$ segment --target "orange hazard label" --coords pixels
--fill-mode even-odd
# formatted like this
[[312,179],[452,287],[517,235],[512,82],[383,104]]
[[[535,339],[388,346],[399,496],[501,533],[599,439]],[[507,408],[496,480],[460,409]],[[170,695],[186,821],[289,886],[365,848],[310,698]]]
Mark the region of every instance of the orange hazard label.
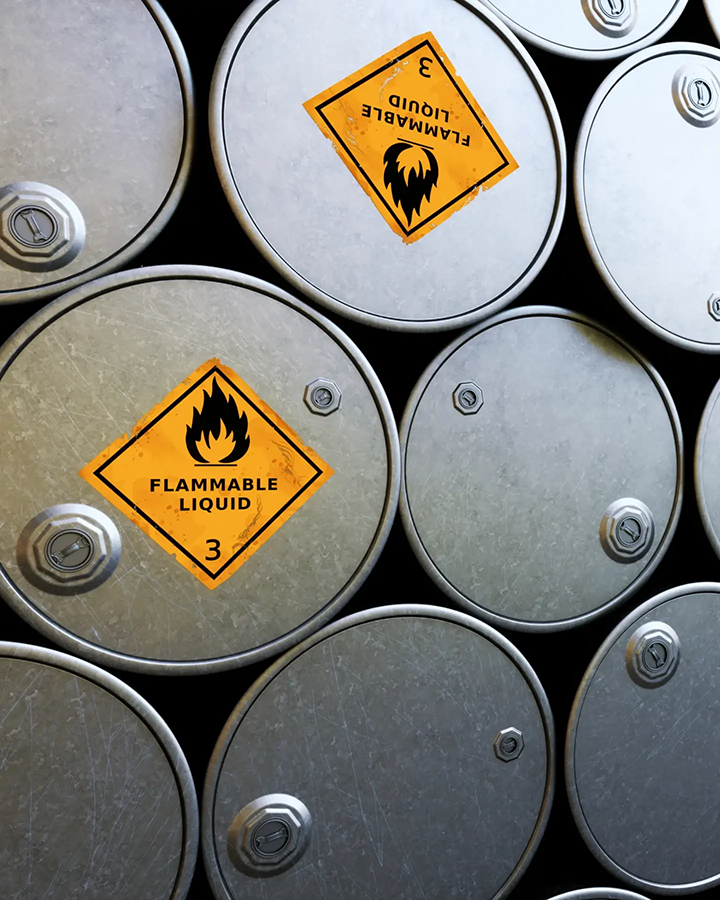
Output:
[[489,189],[519,166],[431,33],[427,32],[408,41],[303,104],[393,230],[409,243],[419,239],[477,196],[480,188]]
[[333,470],[308,447],[304,446],[297,434],[232,371],[214,358],[203,364],[137,423],[131,434],[120,437],[78,473],[211,590],[226,580],[332,476]]

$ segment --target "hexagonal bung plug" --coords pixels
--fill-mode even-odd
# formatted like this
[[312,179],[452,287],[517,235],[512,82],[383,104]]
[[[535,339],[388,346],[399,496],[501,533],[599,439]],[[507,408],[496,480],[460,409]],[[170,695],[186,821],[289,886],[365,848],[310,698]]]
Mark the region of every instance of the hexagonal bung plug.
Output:
[[314,414],[326,416],[340,408],[342,397],[342,393],[335,382],[326,378],[317,378],[306,385],[304,393],[304,401],[309,410]]
[[692,64],[680,68],[674,76],[672,85],[673,97],[676,108],[683,118],[691,124],[701,127],[709,127],[720,119],[720,82],[712,71],[707,66]]
[[637,21],[637,0],[583,0],[582,4],[586,17],[596,30],[609,37],[621,37],[627,34],[634,28]]
[[31,520],[21,533],[16,550],[18,564],[23,574],[30,583],[49,593],[67,595],[82,593],[94,589],[108,579],[115,570],[121,556],[122,544],[118,529],[108,516],[96,509],[80,504],[61,504],[45,510]]
[[282,794],[269,794],[256,799],[243,808],[233,821],[228,833],[228,853],[236,868],[248,875],[264,877],[272,876],[287,870],[299,860],[309,845],[312,827],[312,816],[303,802],[293,796]]
[[720,321],[720,293],[715,292],[710,295],[708,302],[708,309],[709,313],[714,320]]
[[458,384],[453,393],[452,397],[454,407],[461,413],[465,415],[470,415],[475,414],[481,409],[484,404],[484,397],[482,389],[472,381]]
[[631,563],[641,559],[651,548],[654,538],[654,519],[650,510],[645,504],[635,498],[622,498],[611,503],[602,516],[599,529],[600,542],[606,554],[616,562]]
[[626,651],[626,665],[631,678],[638,684],[644,687],[657,687],[668,681],[676,671],[680,660],[680,642],[677,632],[670,626],[663,622],[653,621],[641,625],[631,636]]
[[0,258],[14,267],[30,271],[47,271],[61,268],[77,257],[84,245],[86,234],[85,222],[77,205],[62,192],[48,185],[34,182],[17,182],[0,188]]
[[511,727],[501,730],[494,742],[494,750],[496,757],[502,761],[507,762],[515,760],[520,756],[524,748],[524,739],[521,731],[514,727]]

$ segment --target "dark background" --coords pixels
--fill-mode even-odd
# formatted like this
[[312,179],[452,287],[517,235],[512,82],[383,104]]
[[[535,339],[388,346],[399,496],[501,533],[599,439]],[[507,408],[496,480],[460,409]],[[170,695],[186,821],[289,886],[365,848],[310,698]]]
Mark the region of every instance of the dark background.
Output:
[[[597,88],[618,62],[592,63],[564,59],[527,46],[553,93],[564,128],[570,164],[568,202],[563,228],[551,258],[533,284],[513,306],[550,303],[584,313],[615,331],[648,358],[665,380],[680,412],[685,446],[685,497],[678,531],[663,561],[646,585],[624,606],[591,625],[556,635],[532,635],[504,632],[521,650],[540,677],[551,702],[557,733],[558,761],[556,797],[546,834],[532,863],[512,895],[515,900],[541,900],[563,891],[592,886],[625,886],[605,872],[585,846],[574,825],[566,797],[562,769],[562,752],[570,706],[586,667],[604,638],[632,607],[666,589],[691,581],[720,580],[720,563],[711,549],[700,520],[693,487],[693,454],[699,420],[708,397],[720,374],[720,358],[680,350],[650,335],[630,318],[604,287],[584,245],[575,213],[571,174],[577,133],[584,111]],[[288,287],[246,238],[221,191],[211,156],[207,125],[207,102],[214,65],[227,34],[246,4],[239,2],[164,0],[163,4],[186,49],[194,77],[197,114],[197,145],[190,183],[176,213],[160,237],[136,261],[135,265],[201,264],[237,270]],[[264,663],[226,673],[196,677],[143,676],[121,671],[113,672],[141,693],[163,716],[184,748],[201,794],[206,768],[218,735],[241,696],[268,665]],[[412,335],[385,332],[353,323],[320,309],[354,339],[381,379],[399,422],[412,387],[427,365],[458,334]],[[409,547],[398,517],[380,561],[342,615],[388,603],[411,602],[452,605],[425,575]],[[700,0],[690,0],[678,23],[662,40],[717,44]],[[5,640],[52,645],[0,603],[0,635]],[[27,304],[5,309],[0,339],[4,340],[43,304]],[[209,900],[212,896],[200,860],[189,900]],[[720,887],[704,893],[709,898],[720,898]]]

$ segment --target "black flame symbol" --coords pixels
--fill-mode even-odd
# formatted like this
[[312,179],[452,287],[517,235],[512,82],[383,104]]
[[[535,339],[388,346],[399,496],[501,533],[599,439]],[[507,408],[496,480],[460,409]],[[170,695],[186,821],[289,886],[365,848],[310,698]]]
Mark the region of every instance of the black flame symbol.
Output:
[[439,170],[437,160],[429,148],[402,141],[390,146],[385,153],[383,160],[385,165],[384,178],[385,187],[390,186],[394,203],[402,208],[410,225],[413,213],[418,213],[423,199],[429,200],[432,190],[437,184]]
[[203,438],[207,447],[209,443],[209,436],[218,441],[225,427],[225,434],[231,436],[235,443],[234,449],[219,462],[225,464],[234,463],[245,455],[249,449],[250,439],[247,434],[248,422],[245,412],[240,417],[234,396],[227,397],[214,378],[211,395],[204,391],[204,400],[201,412],[194,408],[192,424],[187,426],[186,441],[187,448],[192,457],[200,463],[208,463],[198,449],[199,441]]

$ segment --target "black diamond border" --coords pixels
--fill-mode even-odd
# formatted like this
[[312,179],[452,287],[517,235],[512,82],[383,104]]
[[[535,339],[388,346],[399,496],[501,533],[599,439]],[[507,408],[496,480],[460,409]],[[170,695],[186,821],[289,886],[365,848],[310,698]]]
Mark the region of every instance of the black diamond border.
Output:
[[[411,235],[467,195],[507,167],[510,163],[460,87],[428,39],[426,39],[399,56],[394,58],[373,72],[338,93],[317,106],[316,110],[336,139],[356,166],[379,199],[406,236]],[[444,71],[480,127],[485,133],[502,160],[502,164],[429,216],[423,219],[410,229],[407,228],[383,196],[341,136],[335,129],[323,112],[323,108],[337,100],[403,59],[423,48],[427,48]]]
[[[93,474],[135,512],[153,527],[213,580],[217,578],[280,516],[323,474],[323,470],[312,460],[236,385],[216,365],[211,369],[157,416],[113,455],[95,470]],[[102,472],[115,461],[175,407],[212,375],[220,376],[260,416],[314,469],[315,473],[305,485],[227,561],[214,573],[207,566],[188,551],[108,480]]]

